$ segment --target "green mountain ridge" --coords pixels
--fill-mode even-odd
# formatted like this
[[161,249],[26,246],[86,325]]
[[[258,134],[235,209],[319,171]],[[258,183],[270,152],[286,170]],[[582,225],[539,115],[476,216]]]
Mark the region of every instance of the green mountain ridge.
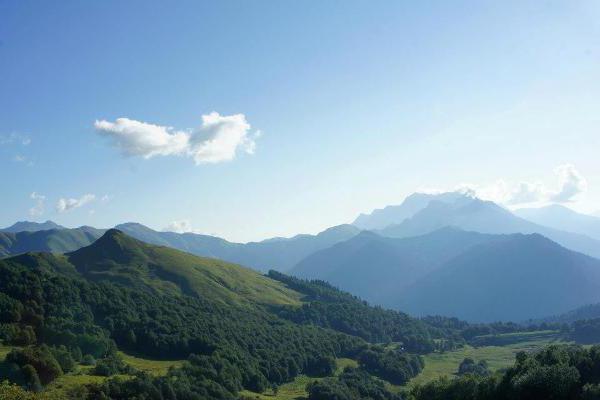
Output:
[[231,242],[217,237],[192,233],[158,232],[137,223],[128,223],[115,226],[120,230],[137,239],[153,244],[168,246],[197,255],[216,258],[244,265],[265,272],[271,269],[283,271],[288,270],[305,257],[314,252],[351,238],[358,233],[359,229],[349,225],[342,225],[330,228],[316,235],[298,235],[291,238],[280,238],[268,239],[260,242],[238,243]]
[[0,257],[4,257],[27,252],[46,252],[63,253],[75,250],[88,245],[100,237],[106,230],[83,226],[78,228],[68,229],[58,229],[12,232],[0,232]]

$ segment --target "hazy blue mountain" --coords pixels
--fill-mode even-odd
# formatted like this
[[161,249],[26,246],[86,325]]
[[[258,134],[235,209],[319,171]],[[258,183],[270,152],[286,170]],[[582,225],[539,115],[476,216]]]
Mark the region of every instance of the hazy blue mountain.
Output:
[[0,232],[13,232],[13,233],[26,231],[31,232],[46,230],[55,229],[66,229],[66,228],[53,222],[49,220],[42,223],[33,222],[29,221],[21,221],[17,222],[9,227],[0,229]]
[[360,214],[352,224],[357,227],[364,230],[371,230],[382,229],[393,224],[398,224],[411,217],[426,207],[432,200],[453,203],[461,199],[468,199],[472,198],[460,192],[450,192],[438,194],[416,193],[409,196],[399,205],[388,206],[382,209],[377,209],[368,214]]
[[304,278],[325,280],[341,288],[377,304],[383,304],[394,307],[398,292],[441,266],[447,261],[475,245],[488,241],[497,239],[497,235],[486,235],[447,227],[422,236],[406,238],[389,238],[365,231],[349,240],[312,254],[300,262],[289,273]]
[[588,304],[577,308],[568,312],[548,317],[543,318],[538,320],[534,320],[535,323],[548,322],[571,323],[577,321],[583,320],[600,318],[600,303],[596,303],[594,304]]
[[600,302],[600,261],[565,248],[538,234],[529,235],[515,234],[475,246],[449,261],[398,295],[397,307],[417,315],[437,314],[454,316],[470,321],[525,320],[563,313],[586,304]]
[[355,236],[360,230],[352,225],[342,225],[330,228],[316,235],[298,235],[291,238],[276,238],[258,242],[252,242],[244,244],[229,242],[223,239],[216,237],[191,233],[158,232],[137,223],[120,224],[116,228],[139,240],[153,244],[164,245],[201,256],[217,258],[251,267],[263,271],[274,269],[282,271],[288,270],[301,260],[310,254]]
[[70,229],[66,228],[35,231],[9,232],[0,232],[0,257],[35,251],[40,252],[51,252],[62,253],[76,250],[90,244],[100,237],[106,230],[83,226],[82,227]]
[[384,236],[395,237],[407,237],[421,235],[428,233],[446,226],[454,226],[468,231],[495,234],[526,233],[524,234],[538,233],[570,249],[595,257],[600,259],[600,241],[584,235],[559,230],[533,223],[517,216],[505,209],[490,201],[485,201],[471,197],[467,202],[463,199],[452,203],[433,200],[423,209],[410,218],[399,224],[389,226],[376,232]]
[[565,206],[556,204],[538,208],[527,208],[515,210],[515,214],[525,219],[538,224],[557,229],[586,235],[595,239],[600,240],[600,218],[595,216],[578,213]]

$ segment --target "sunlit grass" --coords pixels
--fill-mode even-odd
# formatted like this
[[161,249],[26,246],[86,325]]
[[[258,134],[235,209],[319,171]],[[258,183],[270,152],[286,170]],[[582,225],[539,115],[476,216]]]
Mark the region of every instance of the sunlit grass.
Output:
[[[305,375],[300,375],[294,379],[294,381],[279,386],[276,395],[272,390],[268,390],[264,393],[260,394],[245,390],[240,393],[243,398],[263,400],[297,400],[306,399],[308,394],[306,391],[306,387],[309,383],[323,379],[324,378],[309,377]],[[357,367],[357,363],[355,360],[344,358],[340,358],[336,360],[336,375],[341,373],[343,369],[349,366],[353,367]]]
[[552,336],[546,336],[541,340],[539,332],[533,332],[529,333],[521,333],[517,335],[511,334],[513,340],[517,337],[523,340],[504,346],[485,346],[479,347],[465,346],[458,350],[442,353],[434,353],[424,356],[425,362],[425,366],[422,372],[416,377],[411,380],[408,385],[421,384],[434,380],[441,376],[453,376],[457,371],[459,364],[467,357],[471,358],[477,361],[484,360],[488,363],[490,370],[495,371],[512,366],[514,362],[515,356],[519,351],[531,351],[556,341]]

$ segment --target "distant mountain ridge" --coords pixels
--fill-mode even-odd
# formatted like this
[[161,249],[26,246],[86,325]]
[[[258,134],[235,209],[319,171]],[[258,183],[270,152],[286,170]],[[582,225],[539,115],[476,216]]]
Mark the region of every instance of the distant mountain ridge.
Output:
[[600,260],[569,250],[538,234],[509,234],[497,235],[463,231],[447,227],[421,236],[402,238],[386,238],[366,231],[352,239],[316,253],[299,263],[290,273],[301,277],[326,280],[371,302],[417,315],[439,315],[452,316],[474,322],[485,322],[533,319],[564,312],[582,305],[600,301]]
[[395,293],[405,289],[440,266],[445,262],[471,247],[484,242],[497,239],[497,236],[463,231],[449,226],[421,236],[402,238],[394,238],[384,237],[369,231],[364,231],[351,239],[310,255],[299,263],[291,270],[290,274],[309,279],[319,279],[327,281],[374,303],[397,308]]
[[433,273],[420,280],[398,296],[398,307],[417,315],[437,314],[454,316],[470,321],[490,322],[497,320],[523,320],[563,313],[579,306],[600,301],[600,261],[582,254],[571,251],[538,234],[524,235],[505,235],[503,239],[480,244],[447,262]]
[[84,226],[82,227],[70,229],[66,228],[45,230],[12,232],[0,232],[0,257],[4,257],[33,251],[44,252],[63,253],[76,250],[90,244],[100,237],[106,230]]
[[354,221],[352,225],[364,230],[377,230],[385,228],[390,225],[402,223],[406,219],[411,217],[426,207],[432,200],[452,203],[461,199],[468,199],[472,198],[460,192],[449,192],[440,194],[418,193],[414,193],[410,195],[399,205],[386,206],[385,208],[373,210],[370,214],[360,214]]
[[580,234],[586,235],[600,241],[600,217],[589,215],[579,213],[567,207],[556,204],[551,205],[539,208],[525,208],[516,210],[514,213],[520,217],[529,221],[552,228]]
[[600,241],[581,234],[563,231],[536,224],[515,215],[508,210],[490,201],[485,201],[475,198],[460,198],[452,203],[444,201],[433,200],[424,208],[411,217],[406,219],[402,223],[388,226],[376,232],[384,236],[393,237],[407,237],[421,235],[428,233],[446,226],[454,226],[464,230],[492,234],[505,234],[520,233],[527,234],[538,233],[568,248],[588,255],[593,257],[600,258]]
[[[288,238],[272,238],[260,242],[236,243],[217,237],[192,233],[159,232],[138,223],[125,223],[114,227],[139,240],[152,244],[170,247],[200,256],[216,258],[264,271],[271,269],[286,271],[305,257],[314,252],[348,239],[359,233],[359,229],[351,225],[341,225],[329,228],[316,235],[303,234]],[[75,250],[90,244],[100,237],[106,230],[89,227],[69,228],[62,227],[45,230],[44,228],[58,225],[50,221],[46,223],[20,222],[0,232],[0,258],[30,251],[39,251],[63,253]],[[7,230],[25,228],[31,231],[10,232]]]
[[315,252],[351,238],[361,231],[352,225],[341,225],[330,228],[316,235],[310,235],[304,234],[285,239],[281,238],[269,239],[259,242],[252,242],[244,244],[231,242],[221,238],[193,233],[158,232],[137,223],[128,223],[115,226],[120,230],[135,238],[149,243],[168,246],[197,255],[217,258],[254,268],[261,271],[272,269],[283,271],[287,271],[305,257]]
[[54,221],[47,220],[46,222],[40,223],[28,221],[19,221],[12,225],[6,228],[0,229],[0,232],[7,232],[14,233],[27,231],[28,232],[34,232],[43,230],[60,229],[66,229],[66,228],[53,222]]

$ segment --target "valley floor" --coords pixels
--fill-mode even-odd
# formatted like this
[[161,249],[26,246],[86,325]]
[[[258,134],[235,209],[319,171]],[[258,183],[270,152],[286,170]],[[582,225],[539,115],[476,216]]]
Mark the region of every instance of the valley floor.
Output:
[[[422,372],[405,386],[398,386],[385,383],[389,390],[395,392],[400,392],[418,384],[423,384],[443,376],[450,377],[454,376],[460,363],[467,357],[476,361],[483,360],[487,361],[490,370],[494,372],[512,366],[517,353],[521,351],[529,352],[552,343],[560,343],[560,337],[557,331],[538,331],[534,332],[521,332],[514,334],[497,335],[493,337],[481,337],[482,340],[496,341],[504,344],[474,347],[467,345],[460,349],[443,353],[432,353],[424,356],[425,362],[425,367]],[[306,385],[311,382],[322,379],[301,375],[292,382],[280,386],[276,393],[270,390],[262,394],[246,391],[241,392],[240,399],[265,400],[303,400],[307,399]],[[356,360],[348,359],[337,359],[337,373],[339,373],[347,366],[357,366]]]
[[410,381],[408,385],[422,384],[436,379],[441,376],[451,377],[457,372],[457,368],[464,358],[471,358],[476,361],[485,360],[488,364],[489,368],[493,372],[512,366],[514,362],[516,354],[520,351],[529,352],[546,345],[559,342],[559,336],[556,332],[550,331],[541,331],[512,334],[498,335],[494,338],[500,342],[505,342],[505,345],[495,345],[475,347],[467,345],[460,349],[453,351],[442,353],[433,353],[424,356],[425,362],[425,366],[422,372]]

